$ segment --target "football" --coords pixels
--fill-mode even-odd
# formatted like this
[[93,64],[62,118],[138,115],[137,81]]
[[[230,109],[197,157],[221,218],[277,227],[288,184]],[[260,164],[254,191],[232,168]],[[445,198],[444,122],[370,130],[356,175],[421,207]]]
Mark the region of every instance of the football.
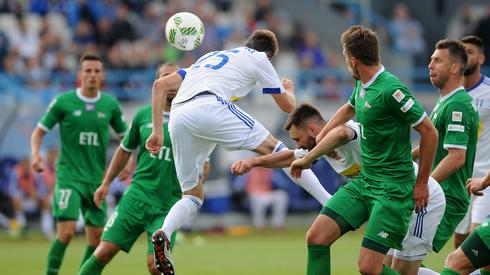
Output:
[[170,17],[166,24],[165,31],[166,37],[168,42],[174,47],[180,50],[186,51],[190,51],[200,46],[203,40],[205,32],[204,24],[202,22],[199,17],[198,17],[192,13],[186,12],[179,12]]

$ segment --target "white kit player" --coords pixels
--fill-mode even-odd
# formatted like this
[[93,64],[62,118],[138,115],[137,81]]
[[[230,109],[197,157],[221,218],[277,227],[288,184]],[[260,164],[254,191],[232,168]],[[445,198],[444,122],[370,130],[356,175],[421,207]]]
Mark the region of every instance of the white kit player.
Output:
[[[317,145],[316,138],[326,123],[318,111],[312,105],[302,104],[290,114],[288,121],[285,127],[290,133],[291,138],[295,141],[299,149],[280,152],[262,156],[236,161],[232,166],[232,173],[240,175],[249,171],[254,167],[260,167],[277,168],[290,166],[294,177],[302,176],[304,169],[310,168],[314,161],[322,156],[337,173],[349,177],[356,177],[361,169],[360,134],[359,125],[351,121],[330,131]],[[404,250],[391,250],[385,260],[385,265],[391,266],[401,274],[417,274],[421,262],[432,249],[432,241],[445,209],[445,198],[442,188],[431,176],[428,181],[429,195],[428,207],[419,213],[413,212],[408,231],[403,243]],[[414,163],[416,175],[419,167]]]
[[[481,66],[484,62],[483,46],[483,42],[478,36],[470,35],[460,39],[464,44],[467,50],[468,58],[468,64],[463,77],[463,84],[468,93],[473,99],[473,103],[478,111],[480,123],[478,133],[479,134],[472,177],[477,178],[484,177],[490,169],[490,158],[488,152],[490,152],[490,78],[481,74]],[[490,219],[490,188],[486,188],[483,192],[483,196],[472,196],[468,213],[460,223],[456,229],[455,240],[456,249],[467,235],[471,232],[479,225]]]
[[[160,230],[156,231],[153,238],[157,268],[164,274],[175,274],[169,248],[168,236],[181,227],[184,222],[197,213],[203,202],[203,185],[201,181],[201,173],[203,164],[217,144],[229,150],[249,150],[264,154],[286,150],[286,146],[271,135],[263,125],[233,103],[231,99],[245,97],[257,83],[261,85],[263,94],[270,94],[282,111],[289,112],[295,107],[294,84],[286,79],[280,80],[270,61],[277,54],[278,46],[275,35],[269,30],[255,30],[246,41],[245,46],[229,50],[211,52],[202,57],[190,67],[154,81],[152,93],[153,133],[147,140],[146,147],[153,154],[160,150],[164,138],[161,129],[162,122],[161,109],[166,99],[168,90],[180,89],[173,101],[169,125],[169,132],[172,143],[176,169],[183,193],[183,197],[170,210]],[[311,170],[307,170],[303,179],[295,181],[317,199],[322,205],[331,197],[318,180]]]

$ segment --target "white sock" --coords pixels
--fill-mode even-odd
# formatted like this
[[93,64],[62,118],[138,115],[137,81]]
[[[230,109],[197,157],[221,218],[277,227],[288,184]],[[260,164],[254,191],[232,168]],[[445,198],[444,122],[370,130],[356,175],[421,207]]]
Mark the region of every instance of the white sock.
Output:
[[25,216],[23,212],[18,212],[15,214],[15,218],[18,225],[22,227],[26,226],[26,220]]
[[[329,194],[321,184],[316,176],[311,169],[307,169],[303,170],[300,178],[296,179],[292,178],[290,174],[290,168],[283,168],[283,170],[290,179],[304,189],[310,194],[323,206],[333,195]],[[278,152],[286,150],[289,150],[283,143],[279,141],[272,152]]]
[[420,267],[417,274],[420,275],[438,275],[440,274],[429,269],[422,267]]
[[180,200],[173,205],[165,219],[163,224],[162,229],[167,236],[171,236],[172,233],[177,230],[198,211],[201,207],[203,203],[201,199],[195,196],[191,195],[184,195]]
[[53,219],[51,215],[49,210],[43,210],[41,214],[41,227],[42,231],[46,236],[50,236],[54,234],[54,224]]

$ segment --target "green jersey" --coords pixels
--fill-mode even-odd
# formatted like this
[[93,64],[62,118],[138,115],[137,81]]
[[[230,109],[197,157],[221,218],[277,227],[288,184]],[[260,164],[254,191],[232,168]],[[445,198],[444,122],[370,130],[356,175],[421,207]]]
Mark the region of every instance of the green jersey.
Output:
[[82,95],[81,90],[77,89],[57,96],[50,104],[47,111],[39,121],[38,126],[48,132],[58,122],[60,126],[61,153],[57,163],[56,175],[58,179],[72,181],[80,181],[98,185],[101,183],[105,167],[106,155],[106,149],[109,142],[109,124],[118,135],[123,135],[128,127],[122,117],[122,112],[119,104],[116,99],[104,93],[100,92],[96,98],[88,98]]
[[[149,105],[140,109],[135,116],[133,120],[128,133],[121,143],[121,148],[126,151],[131,152],[139,147],[139,151],[136,170],[133,176],[132,181],[127,190],[124,196],[128,196],[147,203],[156,207],[168,210],[177,201],[181,198],[181,188],[177,177],[173,158],[172,147],[168,132],[168,125],[164,123],[164,145],[158,154],[154,155],[145,149],[145,144],[152,131],[152,119],[151,106]],[[168,121],[168,116],[163,120]]]
[[360,125],[362,166],[361,173],[371,179],[379,181],[387,181],[401,180],[405,182],[415,180],[414,170],[411,155],[410,128],[419,124],[426,115],[422,107],[398,78],[381,67],[371,80],[364,84],[360,80],[356,81],[355,88],[349,100],[349,104],[355,108],[356,118]]
[[445,180],[440,183],[444,191],[448,203],[452,202],[458,208],[466,208],[469,202],[469,198],[465,186],[466,180],[472,175],[477,143],[479,119],[478,114],[472,103],[472,97],[467,94],[463,87],[459,87],[447,95],[439,99],[430,116],[431,120],[438,131],[439,137],[438,145],[433,166],[434,169],[448,154],[448,149],[453,148],[466,149],[466,155],[465,164]]

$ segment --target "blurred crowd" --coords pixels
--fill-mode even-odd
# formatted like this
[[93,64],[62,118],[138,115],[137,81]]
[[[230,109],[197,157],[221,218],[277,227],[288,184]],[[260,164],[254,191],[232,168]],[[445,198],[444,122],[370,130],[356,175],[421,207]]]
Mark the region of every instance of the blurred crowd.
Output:
[[[138,0],[68,0],[60,1],[38,0],[0,0],[0,84],[4,77],[29,91],[36,92],[55,87],[61,91],[75,86],[78,57],[85,53],[97,53],[105,59],[108,72],[121,71],[149,71],[149,77],[140,81],[146,81],[147,86],[151,85],[154,68],[160,63],[167,61],[178,62],[183,67],[190,65],[201,55],[210,51],[241,46],[250,32],[258,28],[266,28],[275,32],[279,40],[280,54],[274,62],[278,69],[294,70],[297,89],[303,93],[312,93],[317,97],[344,100],[351,88],[351,83],[336,74],[324,74],[329,70],[345,70],[344,61],[341,54],[328,48],[315,32],[307,28],[277,6],[278,1],[267,0],[245,1],[223,0],[168,0],[160,1]],[[47,150],[47,168],[43,174],[34,174],[27,159],[10,159],[0,155],[0,225],[10,229],[11,235],[19,235],[30,218],[39,219],[42,230],[46,237],[52,238],[54,230],[50,207],[56,177],[54,173],[57,150]],[[372,14],[371,23],[380,35],[383,44],[400,56],[408,56],[415,66],[426,67],[431,45],[427,45],[424,27],[404,3],[396,4],[390,17],[381,19]],[[265,210],[272,205],[274,217],[271,225],[281,229],[288,204],[295,205],[294,197],[289,197],[268,170],[257,170],[248,177],[235,184],[248,193],[249,199],[247,206],[254,213],[253,224],[260,229],[265,226]],[[163,27],[168,18],[178,11],[190,11],[199,16],[206,26],[205,38],[200,48],[191,52],[179,51],[168,45],[164,36]],[[484,8],[463,2],[447,28],[447,38],[458,38],[468,34],[476,34],[485,41],[485,53],[490,57],[490,3]],[[356,7],[341,3],[350,1],[331,1],[342,4],[330,6],[346,20],[352,23],[360,23],[359,12]],[[106,79],[107,91],[134,84],[130,82],[124,73],[118,80]],[[113,185],[113,206],[126,187],[127,180]],[[262,180],[269,179],[265,184],[257,185],[254,178]],[[490,64],[490,58],[486,58],[486,65]]]

